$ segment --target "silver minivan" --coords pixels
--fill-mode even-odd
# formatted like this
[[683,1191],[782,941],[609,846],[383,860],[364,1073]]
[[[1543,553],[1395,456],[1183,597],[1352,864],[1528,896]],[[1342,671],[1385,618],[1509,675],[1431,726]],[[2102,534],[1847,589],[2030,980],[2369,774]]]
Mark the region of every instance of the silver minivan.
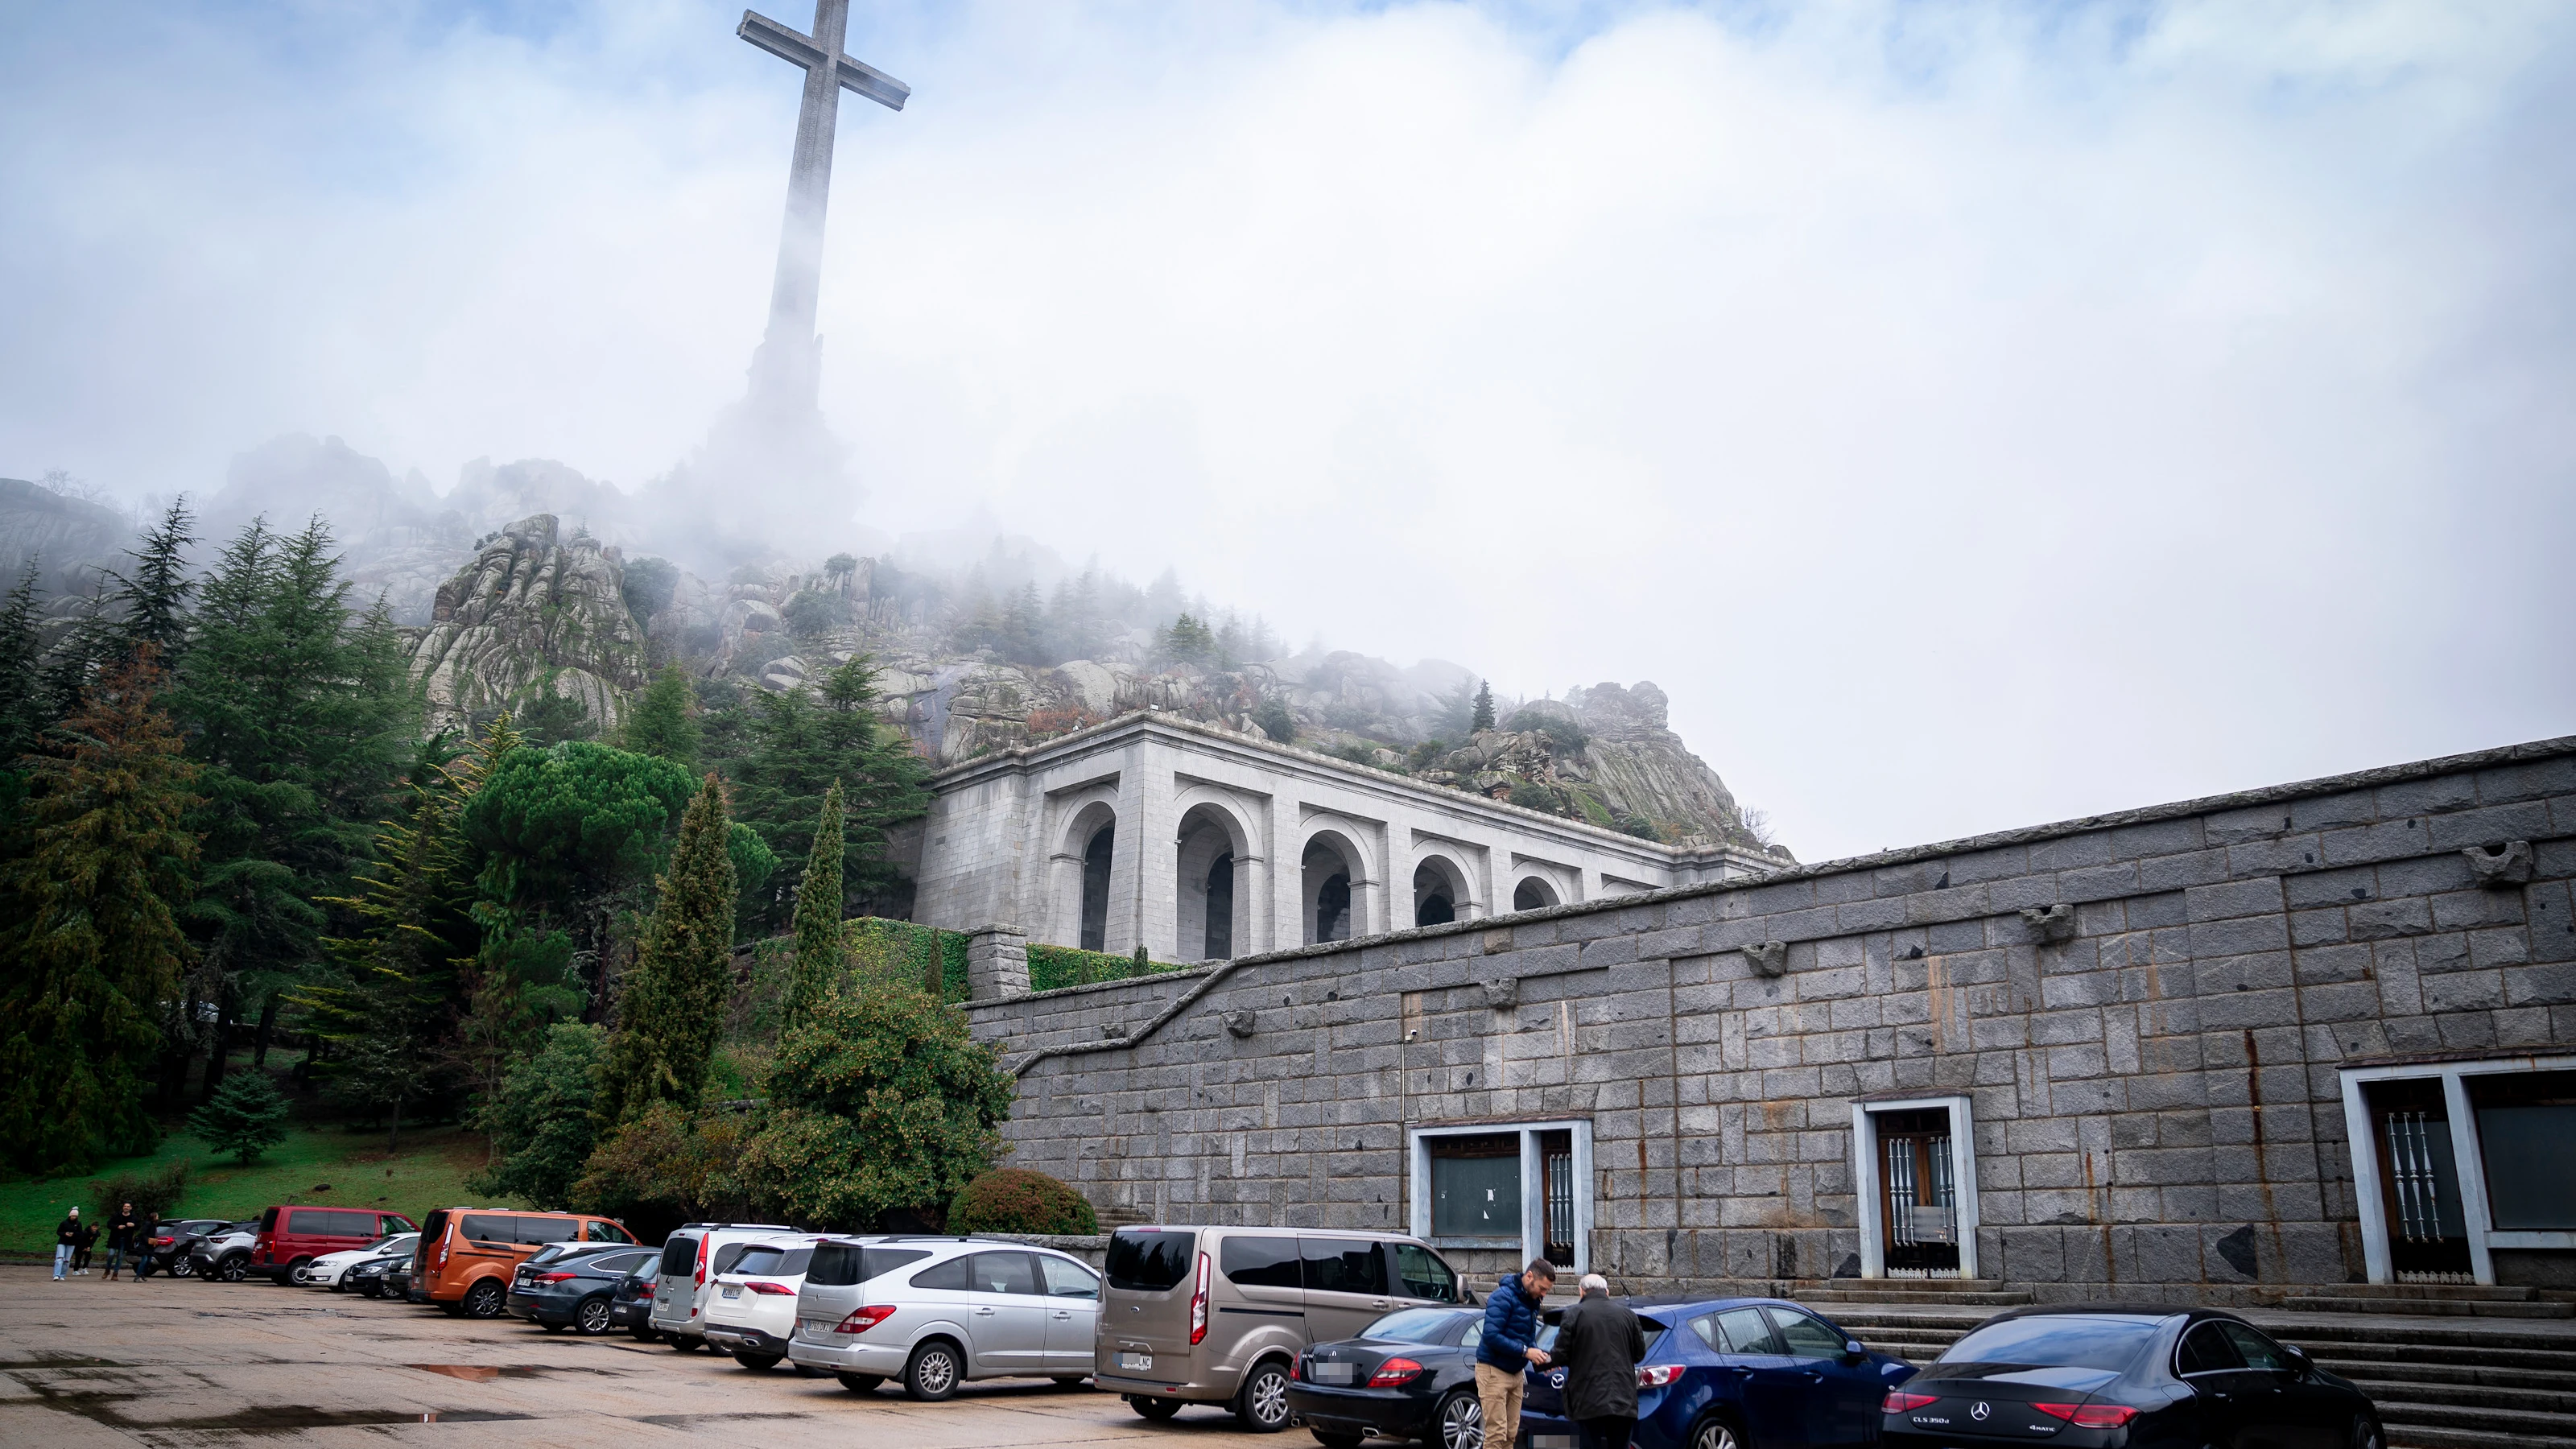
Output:
[[1458,1272],[1420,1239],[1397,1234],[1266,1228],[1149,1226],[1120,1228],[1112,1236],[1105,1259],[1106,1292],[1095,1350],[1097,1387],[1121,1394],[1140,1415],[1161,1421],[1189,1403],[1229,1406],[1246,1428],[1267,1432],[1286,1427],[1289,1373],[1296,1354],[1310,1344],[1356,1337],[1374,1319],[1401,1307],[1471,1303]]
[[1069,1388],[1091,1374],[1102,1283],[1097,1273],[1072,1255],[998,1238],[890,1236],[834,1239],[816,1244],[799,1288],[787,1357],[800,1368],[833,1372],[851,1391],[870,1392],[892,1378],[915,1400],[944,1400],[966,1379],[1046,1376]]
[[728,1270],[746,1247],[762,1242],[803,1240],[785,1225],[689,1223],[673,1231],[665,1241],[648,1318],[649,1325],[675,1347],[684,1351],[704,1346],[704,1310],[714,1277]]

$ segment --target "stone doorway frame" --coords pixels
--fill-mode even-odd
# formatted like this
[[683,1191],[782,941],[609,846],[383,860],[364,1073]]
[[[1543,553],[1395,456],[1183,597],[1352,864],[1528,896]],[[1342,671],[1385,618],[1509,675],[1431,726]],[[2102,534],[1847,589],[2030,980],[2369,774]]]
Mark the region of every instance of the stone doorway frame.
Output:
[[1520,1261],[1510,1271],[1543,1252],[1545,1183],[1539,1141],[1542,1134],[1561,1131],[1571,1134],[1575,1263],[1556,1265],[1567,1281],[1591,1270],[1590,1240],[1595,1228],[1593,1181],[1593,1124],[1591,1118],[1550,1118],[1407,1125],[1407,1223],[1413,1236],[1437,1248],[1446,1240],[1435,1239],[1431,1234],[1430,1142],[1445,1137],[1473,1137],[1513,1133],[1519,1136],[1521,1195]]
[[1852,1147],[1860,1236],[1861,1278],[1886,1279],[1884,1194],[1880,1166],[1880,1143],[1874,1120],[1875,1114],[1934,1109],[1947,1110],[1951,1126],[1953,1189],[1956,1206],[1960,1280],[1979,1279],[1978,1232],[1980,1221],[1972,1099],[1960,1095],[1857,1100],[1852,1103]]
[[2376,1285],[2396,1282],[2385,1200],[2380,1191],[2381,1154],[2363,1086],[2381,1081],[2438,1079],[2442,1084],[2474,1283],[2491,1286],[2496,1283],[2492,1250],[2576,1250],[2576,1231],[2496,1231],[2492,1226],[2482,1145],[2465,1079],[2470,1076],[2576,1071],[2576,1055],[2511,1054],[2477,1059],[2425,1060],[2339,1068],[2353,1192],[2362,1234],[2366,1279]]

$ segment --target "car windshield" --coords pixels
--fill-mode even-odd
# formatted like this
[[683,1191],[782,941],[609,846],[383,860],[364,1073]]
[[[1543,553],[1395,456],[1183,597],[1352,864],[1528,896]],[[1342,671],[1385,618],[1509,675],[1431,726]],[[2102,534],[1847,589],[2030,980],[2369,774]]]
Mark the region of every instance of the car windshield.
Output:
[[2092,1369],[2115,1374],[2127,1371],[2154,1339],[2160,1319],[2137,1316],[2043,1314],[1990,1323],[1970,1332],[1948,1349],[1928,1372],[1950,1377],[1982,1377],[2034,1368],[2067,1367]]
[[1414,1308],[1389,1313],[1372,1322],[1361,1334],[1365,1338],[1427,1344],[1442,1342],[1455,1327],[1462,1315],[1454,1311]]

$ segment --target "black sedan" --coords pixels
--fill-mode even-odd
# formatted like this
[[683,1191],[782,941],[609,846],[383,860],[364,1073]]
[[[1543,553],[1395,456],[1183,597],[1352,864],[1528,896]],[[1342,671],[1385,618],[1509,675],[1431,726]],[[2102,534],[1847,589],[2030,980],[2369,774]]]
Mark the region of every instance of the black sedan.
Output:
[[232,1225],[225,1220],[199,1219],[162,1221],[156,1224],[146,1238],[143,1251],[136,1255],[135,1274],[139,1279],[157,1272],[176,1277],[190,1276],[196,1271],[190,1260],[190,1252],[208,1235],[229,1230]]
[[1358,1338],[1312,1346],[1294,1361],[1288,1395],[1288,1411],[1328,1449],[1354,1449],[1367,1434],[1428,1441],[1436,1449],[1479,1449],[1483,1425],[1474,1376],[1475,1346],[1482,1332],[1482,1310],[1423,1307],[1398,1310],[1373,1321]]
[[518,1267],[504,1305],[511,1314],[555,1332],[571,1327],[586,1336],[606,1334],[612,1326],[612,1295],[621,1280],[648,1263],[658,1261],[659,1251],[626,1244],[582,1244],[546,1248]]
[[650,1343],[659,1341],[660,1336],[649,1321],[657,1282],[658,1258],[648,1260],[643,1268],[629,1273],[619,1281],[611,1296],[611,1328],[624,1330],[640,1341]]
[[[412,1259],[409,1253],[393,1255],[382,1255],[362,1260],[348,1269],[345,1278],[345,1286],[368,1298],[386,1297],[389,1276],[398,1274],[406,1276]],[[401,1296],[398,1289],[394,1296]]]
[[2156,1305],[2079,1305],[2014,1309],[1968,1333],[1918,1376],[1888,1392],[1883,1407],[1882,1442],[1891,1446],[1960,1446],[1984,1442],[2044,1440],[2073,1449],[2141,1449],[2169,1445],[2182,1449],[2381,1448],[2385,1440],[2372,1404],[2358,1389],[2231,1313]]

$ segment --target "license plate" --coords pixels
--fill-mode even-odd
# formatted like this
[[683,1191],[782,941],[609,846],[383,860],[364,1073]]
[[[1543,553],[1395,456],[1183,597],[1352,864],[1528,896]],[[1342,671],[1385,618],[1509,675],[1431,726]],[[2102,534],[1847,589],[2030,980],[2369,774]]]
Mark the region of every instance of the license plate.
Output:
[[741,1295],[742,1289],[738,1286],[725,1286],[722,1290],[721,1297],[727,1300],[738,1299]]
[[1153,1366],[1152,1355],[1127,1352],[1122,1352],[1117,1355],[1117,1364],[1118,1368],[1141,1371],[1150,1370]]
[[1356,1366],[1348,1363],[1317,1363],[1310,1366],[1314,1382],[1325,1384],[1348,1384],[1354,1380]]
[[1531,1439],[1531,1449],[1575,1449],[1574,1437],[1569,1435],[1533,1435]]
[[827,1337],[835,1326],[835,1320],[800,1320],[802,1331],[808,1338],[821,1339]]

